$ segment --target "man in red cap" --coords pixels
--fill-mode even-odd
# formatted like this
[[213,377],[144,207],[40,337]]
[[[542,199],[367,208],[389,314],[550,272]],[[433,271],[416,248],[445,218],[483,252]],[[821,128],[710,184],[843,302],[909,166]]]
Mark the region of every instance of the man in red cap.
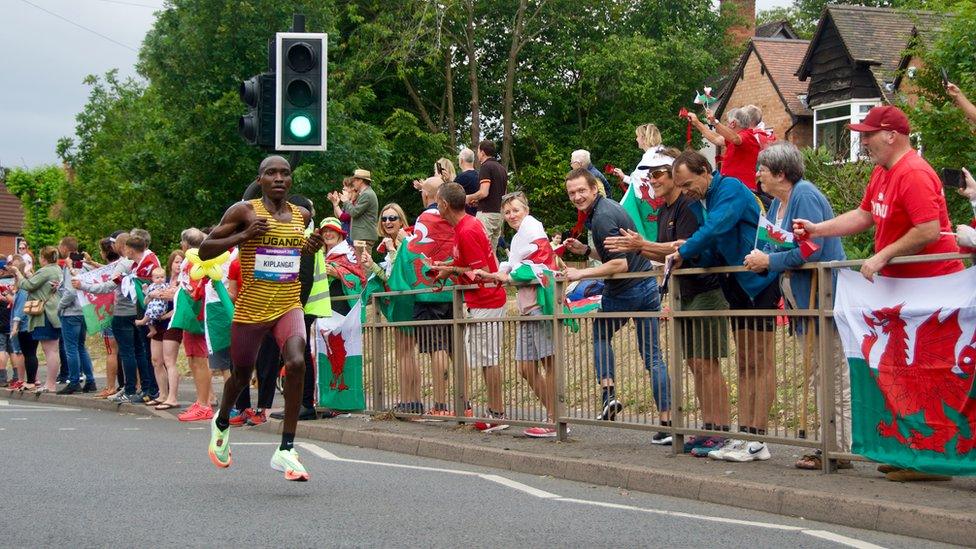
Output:
[[797,234],[819,237],[846,236],[875,227],[874,254],[862,265],[861,274],[872,282],[875,274],[899,278],[917,278],[943,275],[963,270],[963,263],[957,260],[895,265],[887,264],[897,256],[955,253],[959,250],[953,237],[941,181],[931,166],[912,149],[909,139],[910,127],[906,115],[897,106],[875,106],[861,123],[848,125],[850,129],[861,133],[861,144],[876,165],[859,208],[820,223],[794,219]]

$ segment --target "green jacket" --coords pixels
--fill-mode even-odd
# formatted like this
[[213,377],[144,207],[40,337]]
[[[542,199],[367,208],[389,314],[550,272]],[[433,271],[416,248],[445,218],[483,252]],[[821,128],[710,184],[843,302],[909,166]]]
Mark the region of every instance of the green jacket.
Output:
[[60,282],[62,278],[62,270],[57,264],[43,266],[29,278],[21,278],[19,288],[28,292],[28,300],[45,300],[44,315],[29,316],[28,330],[32,332],[35,328],[46,326],[49,320],[51,328],[60,329],[60,320],[58,316],[58,307],[61,298],[50,282]]
[[378,203],[377,196],[370,185],[366,185],[359,194],[355,203],[345,202],[343,206],[344,211],[350,215],[351,221],[350,236],[353,241],[360,240],[377,241]]

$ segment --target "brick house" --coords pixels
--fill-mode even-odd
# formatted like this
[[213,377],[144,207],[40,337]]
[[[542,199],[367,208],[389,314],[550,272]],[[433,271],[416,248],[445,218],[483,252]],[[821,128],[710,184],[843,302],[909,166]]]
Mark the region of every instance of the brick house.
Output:
[[825,9],[814,35],[796,73],[799,80],[807,84],[807,105],[813,113],[813,146],[827,148],[838,160],[855,161],[860,151],[859,134],[848,130],[845,125],[860,122],[872,107],[883,103],[914,102],[917,94],[911,81],[909,67],[919,65],[919,61],[905,51],[917,40],[937,31],[946,15],[923,11],[912,11],[844,5],[829,5]]
[[24,222],[24,214],[21,202],[18,198],[10,193],[2,179],[0,179],[0,258],[4,259],[9,255],[16,252],[18,241],[22,239],[22,234]]

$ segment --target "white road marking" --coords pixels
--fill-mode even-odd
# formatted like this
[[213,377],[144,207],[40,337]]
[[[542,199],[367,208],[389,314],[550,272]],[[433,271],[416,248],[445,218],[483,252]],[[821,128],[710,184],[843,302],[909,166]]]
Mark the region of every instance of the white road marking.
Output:
[[76,429],[72,427],[63,427],[58,429],[60,431],[75,431]]
[[269,446],[267,445],[273,446],[278,445],[281,443],[271,442],[231,442],[232,446]]
[[6,400],[0,400],[0,406],[9,406],[10,404],[10,402]]
[[203,430],[206,428],[204,427],[189,427],[186,429],[191,430]]
[[128,428],[123,428],[123,431],[139,431],[140,429],[141,428],[130,427],[126,427]]
[[20,417],[18,418],[8,418],[12,421],[15,421],[25,420],[29,419],[25,417]]
[[[645,508],[634,506],[564,497],[497,475],[460,470],[353,459],[342,458],[315,444],[306,442],[298,442],[296,445],[325,460],[370,465],[453,474],[463,476],[476,476],[539,498],[553,501],[586,505],[696,520],[729,524],[774,530],[796,532],[858,549],[882,549],[881,547],[870,543],[827,531],[805,529],[801,527],[773,523],[750,521],[689,513]],[[263,444],[261,443],[237,443],[241,444]]]

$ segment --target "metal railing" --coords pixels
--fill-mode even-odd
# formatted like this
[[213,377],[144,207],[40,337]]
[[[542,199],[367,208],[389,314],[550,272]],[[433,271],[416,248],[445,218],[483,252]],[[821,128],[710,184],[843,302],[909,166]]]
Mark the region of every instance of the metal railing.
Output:
[[[820,449],[825,473],[834,469],[837,459],[858,459],[849,449],[849,403],[840,398],[847,368],[833,321],[833,269],[861,266],[862,260],[806,264],[801,270],[812,272],[812,303],[822,304],[808,309],[682,310],[679,290],[680,277],[703,274],[728,275],[745,270],[741,267],[676,269],[661,311],[567,314],[562,309],[567,283],[556,280],[556,310],[550,316],[519,316],[510,292],[504,317],[489,320],[466,318],[461,292],[478,286],[449,286],[439,291],[451,293],[452,320],[390,322],[380,313],[379,300],[433,292],[429,290],[373,293],[368,320],[364,325],[364,384],[368,413],[409,419],[496,422],[487,413],[490,403],[497,407],[498,394],[492,396],[482,368],[466,368],[466,351],[491,354],[489,330],[497,330],[499,343],[496,374],[500,378],[501,402],[507,425],[555,427],[559,440],[565,440],[569,423],[671,433],[674,453],[683,452],[684,436],[722,436]],[[615,396],[624,406],[613,422],[597,419],[602,409],[602,394],[594,364],[594,323],[625,322],[613,338]],[[660,324],[658,343],[670,386],[670,423],[664,422],[641,356],[636,325],[638,319],[653,319]],[[551,334],[552,357],[549,363],[515,360],[516,337],[522,328]],[[890,263],[914,263],[971,258],[960,253],[898,258]],[[660,267],[651,272],[616,275],[612,279],[661,277]],[[732,330],[733,319],[746,323],[745,330]],[[551,402],[548,411],[539,395],[547,395]],[[738,426],[754,427],[753,432],[736,432]],[[691,361],[685,356],[687,347],[698,356]],[[465,338],[465,330],[474,330],[476,337]],[[771,327],[766,331],[755,329],[763,322]],[[406,403],[420,402],[423,408]]]

